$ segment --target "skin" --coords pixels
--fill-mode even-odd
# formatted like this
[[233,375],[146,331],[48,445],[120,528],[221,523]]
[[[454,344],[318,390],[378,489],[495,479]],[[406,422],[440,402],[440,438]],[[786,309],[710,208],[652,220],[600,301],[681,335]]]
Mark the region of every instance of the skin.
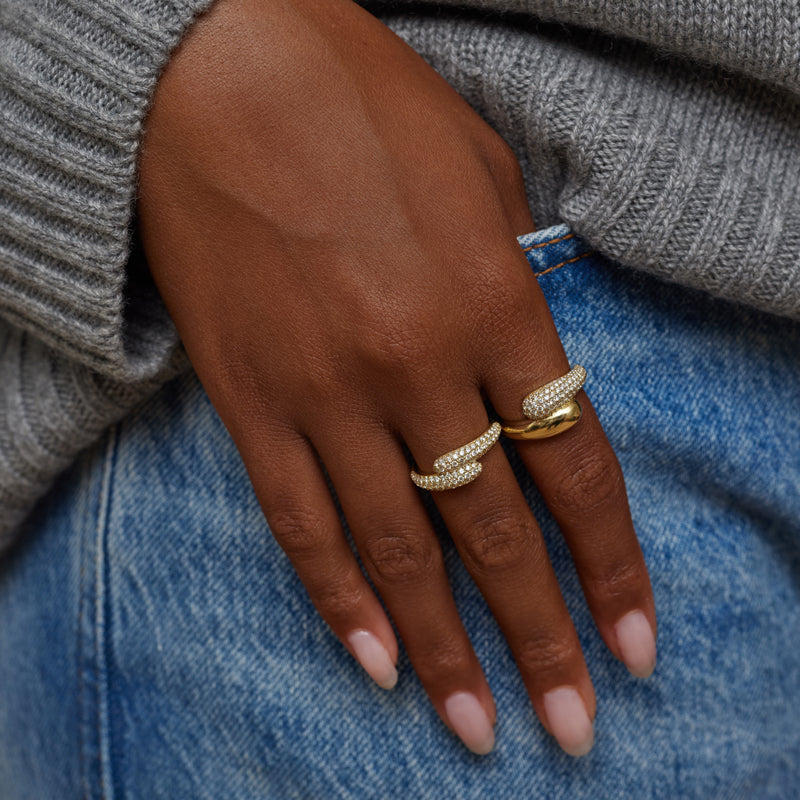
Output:
[[[320,459],[331,476],[363,562],[392,616],[416,672],[445,724],[444,700],[458,690],[475,694],[493,723],[496,717],[492,695],[453,602],[435,533],[410,477],[404,442],[421,472],[432,472],[433,458],[480,435],[489,425],[484,398],[506,419],[521,418],[521,400],[529,391],[567,372],[570,367],[545,301],[515,236],[534,230],[518,162],[509,147],[427,63],[384,25],[350,0],[218,0],[185,37],[161,76],[146,123],[140,161],[139,226],[149,265],[198,375],[239,450],[272,532],[290,559],[320,614],[347,647],[346,636],[359,628],[375,633],[395,661],[399,649],[391,625],[350,551],[323,477]],[[593,719],[596,695],[537,525],[502,450],[497,445],[482,460],[483,474],[468,486],[433,496],[464,561],[508,640],[533,705],[546,728],[543,693],[560,686],[576,687]],[[582,421],[559,437],[516,445],[570,546],[592,615],[609,649],[620,658],[613,625],[628,612],[642,609],[655,632],[655,610],[647,570],[633,529],[621,470],[587,396],[581,391]]]

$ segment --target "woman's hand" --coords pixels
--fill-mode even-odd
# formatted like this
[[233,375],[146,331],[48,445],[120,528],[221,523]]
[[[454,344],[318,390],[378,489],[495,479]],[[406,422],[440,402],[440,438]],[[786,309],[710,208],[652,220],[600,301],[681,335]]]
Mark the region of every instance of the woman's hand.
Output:
[[[141,153],[139,225],[150,268],[201,380],[240,451],[271,530],[288,555],[325,621],[376,681],[389,689],[396,679],[397,644],[390,624],[347,544],[319,460],[332,479],[364,564],[393,617],[417,673],[442,719],[477,753],[492,749],[495,712],[492,696],[453,601],[436,537],[410,476],[402,445],[406,442],[421,472],[430,472],[435,457],[476,437],[489,427],[482,391],[504,418],[518,419],[525,394],[570,369],[541,292],[515,236],[533,230],[518,163],[503,141],[418,54],[352,0],[218,0],[180,46],[159,82]],[[435,500],[461,555],[509,641],[537,714],[566,751],[578,755],[591,747],[596,696],[538,527],[499,445],[482,458],[483,473],[468,486],[435,494]],[[655,610],[646,567],[634,532],[618,463],[586,396],[579,394],[584,416],[576,427],[553,439],[519,443],[520,453],[568,541],[593,616],[608,647],[637,674],[647,675],[655,662]]]

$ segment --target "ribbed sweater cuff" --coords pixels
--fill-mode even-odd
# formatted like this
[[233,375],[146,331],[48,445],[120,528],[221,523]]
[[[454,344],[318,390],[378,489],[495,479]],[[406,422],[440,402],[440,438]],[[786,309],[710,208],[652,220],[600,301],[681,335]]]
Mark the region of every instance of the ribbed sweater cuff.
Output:
[[[683,3],[675,0],[410,0],[424,11],[425,5],[471,7],[482,13],[525,15],[540,21],[564,23],[646,43],[659,53],[673,54],[714,65],[800,93],[800,4],[795,0],[698,0]],[[355,0],[378,15],[387,11],[403,11],[409,0]]]
[[196,16],[214,2],[209,0],[0,0],[0,147],[5,155],[0,166],[0,316],[71,358],[108,376],[125,381],[147,380],[164,368],[179,339],[141,259],[131,261],[138,145],[143,123],[157,80],[172,51]]
[[538,227],[565,222],[593,248],[619,263],[773,313],[800,320],[800,100],[782,89],[677,58],[655,57],[653,51],[631,40],[610,41],[601,34],[536,25],[529,28],[492,19],[467,19],[440,10],[427,16],[384,13],[380,18],[427,60],[491,124],[521,159],[531,208]]

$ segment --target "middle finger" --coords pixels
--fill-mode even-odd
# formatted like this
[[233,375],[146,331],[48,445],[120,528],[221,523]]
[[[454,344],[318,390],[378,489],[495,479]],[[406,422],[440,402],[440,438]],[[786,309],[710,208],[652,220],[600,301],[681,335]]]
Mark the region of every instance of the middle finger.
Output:
[[[363,417],[355,421],[345,419],[332,426],[329,419],[312,439],[328,470],[364,564],[388,608],[404,642],[409,658],[438,713],[472,751],[483,755],[493,749],[493,728],[496,712],[490,690],[461,621],[448,582],[441,550],[436,535],[410,480],[405,459],[396,438],[380,425]],[[347,441],[355,444],[345,451],[340,441]]]
[[[596,707],[594,691],[575,630],[552,567],[541,532],[525,500],[502,448],[496,444],[480,460],[483,470],[473,482],[453,490],[433,492],[435,501],[465,564],[485,598],[510,645],[537,714],[565,751],[576,756],[589,751],[593,740],[592,721]],[[431,412],[427,426],[422,420],[403,433],[421,472],[432,474],[435,458],[478,437],[490,426],[479,392],[473,387],[446,392],[439,386],[437,392],[439,413]]]

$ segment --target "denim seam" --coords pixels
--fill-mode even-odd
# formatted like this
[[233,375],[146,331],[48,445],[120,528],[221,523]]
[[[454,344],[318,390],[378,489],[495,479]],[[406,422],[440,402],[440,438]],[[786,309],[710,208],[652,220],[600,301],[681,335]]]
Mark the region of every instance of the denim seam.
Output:
[[561,237],[556,238],[523,248],[523,252],[528,252],[532,250],[540,248],[569,239],[575,237],[575,233],[574,232]]
[[[84,800],[112,800],[113,796],[108,740],[107,685],[107,671],[105,653],[105,544],[110,508],[111,489],[117,448],[117,430],[115,426],[108,431],[105,441],[98,442],[97,455],[102,454],[102,474],[97,494],[87,506],[87,517],[81,538],[78,623],[79,627],[78,666],[79,752],[81,779],[81,794]],[[87,468],[92,470],[91,459],[87,459]]]
[[576,262],[597,252],[598,251],[590,250],[570,259],[563,261],[548,268],[542,271],[534,273],[534,276],[539,277],[547,274],[559,268]]
[[95,595],[96,599],[95,618],[95,652],[97,671],[97,715],[98,755],[100,763],[100,787],[102,800],[114,800],[109,741],[107,668],[106,651],[106,545],[118,436],[118,426],[113,426],[109,431],[106,447],[102,486],[98,505],[99,511],[96,530],[95,553]]
[[[87,550],[86,541],[91,519],[89,511],[89,504],[87,504],[85,524],[81,533],[80,544],[79,590],[77,660],[78,674],[78,709],[79,713],[78,726],[78,744],[81,787],[81,794],[84,800],[90,800],[89,783],[87,772],[88,760],[84,730],[85,711],[84,706],[86,688],[84,677],[85,672],[84,655],[85,623],[84,618],[86,611],[86,566]],[[88,458],[84,462],[84,483],[89,482],[88,470]]]

